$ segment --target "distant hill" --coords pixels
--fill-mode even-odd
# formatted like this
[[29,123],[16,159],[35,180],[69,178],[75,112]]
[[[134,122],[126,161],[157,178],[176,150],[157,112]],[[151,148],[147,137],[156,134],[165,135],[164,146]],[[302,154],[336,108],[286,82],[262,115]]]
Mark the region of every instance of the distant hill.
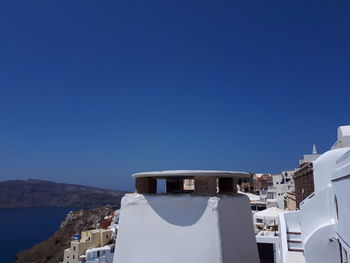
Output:
[[120,206],[120,200],[126,192],[115,190],[110,190],[84,186],[80,185],[67,184],[31,179],[27,180],[15,180],[0,182],[0,208],[38,207],[66,207],[89,208],[101,207],[107,205]]

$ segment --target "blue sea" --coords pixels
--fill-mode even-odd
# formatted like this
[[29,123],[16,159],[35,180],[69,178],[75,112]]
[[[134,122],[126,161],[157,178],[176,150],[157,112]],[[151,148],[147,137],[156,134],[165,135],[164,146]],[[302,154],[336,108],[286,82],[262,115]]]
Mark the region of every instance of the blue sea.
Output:
[[66,216],[69,211],[74,210],[71,208],[48,208],[12,208],[0,209],[0,256],[1,254],[0,263],[12,263],[17,253],[34,245],[50,237],[58,228],[61,222]]

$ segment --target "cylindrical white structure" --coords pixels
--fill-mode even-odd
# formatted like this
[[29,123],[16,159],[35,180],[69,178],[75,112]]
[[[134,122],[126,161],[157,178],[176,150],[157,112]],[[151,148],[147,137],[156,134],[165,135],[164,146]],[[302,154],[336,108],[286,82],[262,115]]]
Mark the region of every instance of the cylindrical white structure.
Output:
[[[208,263],[255,263],[260,262],[254,232],[249,200],[245,195],[236,194],[234,187],[230,185],[234,180],[223,179],[220,184],[216,184],[222,178],[235,178],[249,175],[244,173],[200,171],[177,171],[159,174],[145,173],[134,177],[139,178],[171,178],[172,183],[176,180],[193,177],[198,188],[202,188],[199,195],[195,189],[193,193],[165,194],[160,195],[135,193],[126,195],[122,200],[114,263],[191,263],[195,262]],[[214,189],[210,183],[215,183],[215,189],[221,188],[231,192],[223,194],[204,194],[202,189]],[[138,185],[139,189],[147,189]],[[171,189],[175,188],[173,183]],[[211,180],[214,175],[215,180]]]

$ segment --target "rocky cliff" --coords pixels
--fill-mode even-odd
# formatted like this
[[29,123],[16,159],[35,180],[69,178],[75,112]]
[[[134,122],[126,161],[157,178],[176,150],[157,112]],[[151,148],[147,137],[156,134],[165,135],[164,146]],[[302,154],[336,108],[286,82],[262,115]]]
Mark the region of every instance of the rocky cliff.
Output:
[[99,223],[108,215],[115,211],[116,207],[110,206],[103,206],[105,207],[87,210],[80,210],[69,213],[66,219],[62,222],[60,227],[53,236],[29,249],[23,251],[16,255],[14,263],[57,263],[63,260],[64,249],[68,248],[73,235],[88,230],[97,228]]

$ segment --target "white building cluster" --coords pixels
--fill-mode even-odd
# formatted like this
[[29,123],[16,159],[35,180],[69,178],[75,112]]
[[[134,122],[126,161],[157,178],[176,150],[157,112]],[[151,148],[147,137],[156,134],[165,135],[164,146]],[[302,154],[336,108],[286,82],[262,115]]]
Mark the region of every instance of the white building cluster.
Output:
[[[117,240],[117,250],[114,254],[113,263],[176,263],[180,262],[189,263],[195,262],[212,263],[252,263],[256,262],[275,263],[350,263],[350,229],[348,225],[350,218],[349,208],[350,196],[350,126],[339,127],[337,141],[330,150],[319,156],[314,145],[312,154],[304,155],[297,170],[288,170],[272,177],[272,184],[260,196],[249,193],[243,193],[237,190],[238,178],[249,178],[249,174],[240,172],[218,171],[170,171],[135,174],[136,183],[136,193],[127,195],[123,198]],[[103,250],[95,249],[88,249],[85,255],[85,262],[97,256]],[[157,179],[166,180],[166,191],[158,195]],[[190,180],[191,188],[187,185]],[[289,202],[295,203],[291,207]]]
[[[280,213],[280,250],[282,263],[288,263],[295,255],[295,253],[299,253],[299,257],[308,263],[326,263],[330,262],[339,263],[348,263],[350,260],[349,256],[350,252],[350,228],[347,226],[350,221],[349,205],[350,197],[349,191],[350,187],[350,126],[344,126],[338,128],[338,140],[330,150],[323,154],[316,160],[312,162],[313,166],[314,192],[305,199],[300,205],[300,210],[294,212]],[[296,243],[298,247],[291,245]]]
[[70,247],[64,250],[64,255],[62,263],[113,263],[113,259],[115,248],[115,239],[117,234],[119,214],[119,210],[116,210],[113,215],[106,216],[104,220],[109,226],[105,229],[101,228],[85,231],[81,233],[75,235],[73,240],[70,243]]

